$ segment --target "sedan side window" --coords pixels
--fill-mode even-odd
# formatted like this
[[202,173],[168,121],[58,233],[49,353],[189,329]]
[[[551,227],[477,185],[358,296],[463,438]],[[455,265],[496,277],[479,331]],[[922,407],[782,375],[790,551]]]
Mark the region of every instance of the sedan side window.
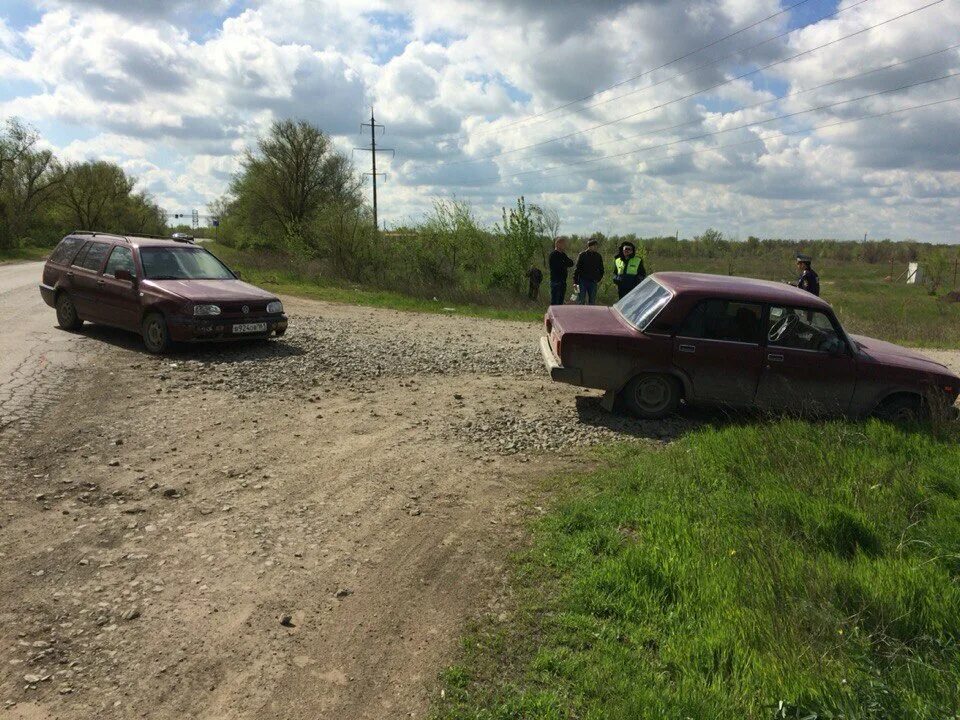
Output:
[[822,352],[828,352],[845,346],[829,317],[822,312],[805,309],[772,306],[770,312],[767,334],[768,342],[770,346]]
[[81,253],[75,261],[75,265],[94,272],[99,272],[108,253],[111,247],[109,244],[97,242],[89,242],[85,253]]
[[758,304],[718,299],[710,299],[699,303],[685,320],[678,334],[681,337],[759,344],[761,337],[762,306]]
[[115,276],[117,270],[126,270],[135,278],[136,272],[132,251],[129,247],[116,246],[111,254],[104,271],[104,275]]

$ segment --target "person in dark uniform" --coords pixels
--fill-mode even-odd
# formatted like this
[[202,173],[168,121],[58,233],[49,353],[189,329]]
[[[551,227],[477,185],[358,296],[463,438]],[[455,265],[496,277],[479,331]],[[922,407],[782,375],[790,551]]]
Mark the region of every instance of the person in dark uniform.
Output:
[[574,283],[578,290],[578,303],[594,305],[596,301],[598,286],[604,274],[604,263],[602,257],[597,250],[598,242],[592,239],[587,242],[586,249],[579,254],[575,265],[573,277]]
[[636,246],[631,242],[623,242],[619,247],[614,263],[615,269],[614,281],[618,289],[618,297],[622,299],[625,295],[635,288],[646,276],[646,272],[642,258],[636,255]]
[[800,275],[796,286],[805,290],[816,296],[820,296],[820,283],[818,274],[811,267],[812,260],[808,255],[799,254],[796,256],[797,268]]
[[551,305],[563,305],[566,292],[566,285],[569,268],[573,266],[575,262],[565,253],[567,242],[565,238],[558,238],[555,242],[555,248],[550,254],[548,260],[550,275],[551,297]]
[[528,294],[529,300],[536,300],[539,296],[539,291],[543,276],[542,270],[535,266],[531,266],[531,268],[527,271],[526,276],[529,282]]

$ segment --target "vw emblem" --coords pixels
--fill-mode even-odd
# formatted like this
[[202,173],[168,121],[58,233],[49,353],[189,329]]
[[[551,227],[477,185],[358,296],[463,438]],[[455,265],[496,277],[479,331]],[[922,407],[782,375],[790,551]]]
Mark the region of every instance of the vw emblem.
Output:
[[243,305],[241,309],[243,314],[248,314],[250,310],[249,306],[247,305]]

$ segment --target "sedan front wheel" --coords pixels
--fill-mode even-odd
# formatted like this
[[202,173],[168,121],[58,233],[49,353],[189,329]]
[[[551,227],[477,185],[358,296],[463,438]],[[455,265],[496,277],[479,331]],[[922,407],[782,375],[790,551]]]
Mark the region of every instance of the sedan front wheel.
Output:
[[681,397],[681,388],[679,382],[671,376],[662,374],[644,374],[636,377],[628,383],[622,392],[621,396],[628,409],[637,416],[644,419],[656,419],[664,417],[672,412],[678,407]]

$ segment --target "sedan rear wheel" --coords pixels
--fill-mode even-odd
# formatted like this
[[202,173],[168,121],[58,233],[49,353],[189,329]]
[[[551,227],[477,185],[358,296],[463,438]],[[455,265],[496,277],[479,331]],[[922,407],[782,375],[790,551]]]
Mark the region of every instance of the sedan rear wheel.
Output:
[[64,291],[57,297],[55,305],[58,323],[59,327],[65,330],[74,331],[78,330],[83,325],[83,321],[77,314],[76,309],[68,293]]
[[142,325],[142,334],[145,346],[148,351],[155,354],[160,354],[169,349],[170,343],[169,334],[165,320],[162,315],[156,313],[152,313],[145,318]]
[[663,417],[676,409],[681,399],[681,389],[677,380],[669,375],[655,374],[644,374],[636,377],[627,384],[621,395],[623,400],[629,409],[637,416],[647,419],[655,419]]

